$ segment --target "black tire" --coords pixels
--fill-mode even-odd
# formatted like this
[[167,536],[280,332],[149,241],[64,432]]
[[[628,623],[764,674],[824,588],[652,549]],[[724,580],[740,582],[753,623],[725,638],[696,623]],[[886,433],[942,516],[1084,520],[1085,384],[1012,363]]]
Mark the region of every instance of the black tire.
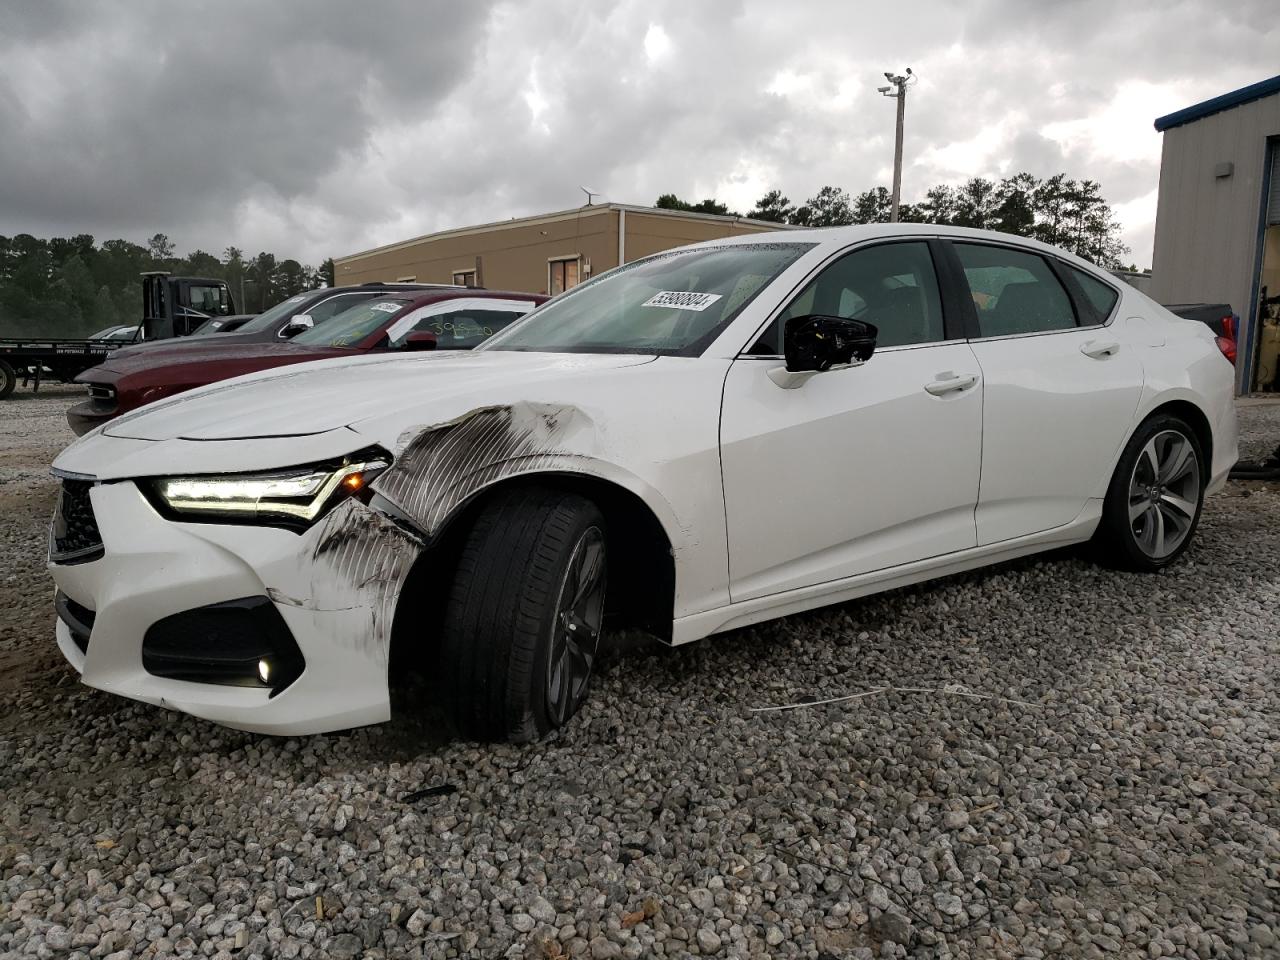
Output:
[[[1202,511],[1207,468],[1201,444],[1194,430],[1177,416],[1162,414],[1151,418],[1139,426],[1121,454],[1106,495],[1102,518],[1094,539],[1097,557],[1107,565],[1139,572],[1156,572],[1177,560],[1191,543]],[[1177,492],[1187,494],[1174,499],[1194,506],[1194,510],[1176,509],[1165,505],[1173,489],[1167,492],[1154,459],[1147,459],[1148,444],[1174,446],[1176,436],[1194,453],[1194,468],[1183,467],[1184,484]],[[1180,539],[1165,552],[1164,547],[1165,523],[1171,531],[1177,521]],[[1159,532],[1162,549],[1153,555],[1150,533],[1153,520]],[[1145,459],[1142,468],[1138,466],[1140,458]],[[1194,497],[1189,493],[1194,485]]]
[[0,400],[9,396],[15,388],[17,383],[17,376],[13,367],[4,360],[0,360]]
[[[605,592],[605,526],[602,514],[592,502],[573,493],[538,487],[520,487],[497,495],[480,513],[463,544],[444,617],[441,635],[440,691],[456,730],[463,736],[474,740],[528,742],[567,722],[585,698],[591,668],[598,653]],[[582,616],[563,608],[583,562],[591,562],[599,581]],[[586,672],[578,683],[583,658]]]

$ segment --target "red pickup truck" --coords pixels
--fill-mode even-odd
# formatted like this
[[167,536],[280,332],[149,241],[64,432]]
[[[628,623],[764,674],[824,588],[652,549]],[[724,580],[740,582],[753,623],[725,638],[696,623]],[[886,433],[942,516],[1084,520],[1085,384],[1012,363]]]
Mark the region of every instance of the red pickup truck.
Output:
[[89,398],[68,410],[67,419],[77,436],[140,406],[209,383],[284,365],[349,355],[353,352],[436,349],[470,349],[549,298],[530,294],[462,288],[435,288],[426,292],[400,291],[365,300],[285,342],[225,343],[216,335],[200,346],[189,340],[178,349],[157,345],[145,350],[112,357],[75,378],[88,386]]

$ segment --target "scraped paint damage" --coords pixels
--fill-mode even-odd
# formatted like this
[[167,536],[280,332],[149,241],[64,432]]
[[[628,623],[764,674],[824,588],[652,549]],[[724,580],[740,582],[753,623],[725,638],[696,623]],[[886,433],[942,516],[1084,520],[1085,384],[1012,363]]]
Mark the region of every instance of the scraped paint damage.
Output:
[[408,431],[400,438],[403,448],[397,452],[394,466],[373,483],[373,488],[413,520],[428,535],[433,534],[456,507],[484,487],[511,475],[559,469],[584,456],[570,450],[596,449],[596,424],[578,408],[528,403],[518,404],[479,408],[454,421]]
[[279,604],[321,613],[366,611],[367,619],[365,628],[351,631],[345,626],[341,633],[352,636],[357,647],[385,661],[389,652],[390,634],[398,596],[411,567],[425,545],[425,540],[389,517],[356,500],[346,500],[326,516],[307,534],[312,563],[298,565],[297,581],[280,581],[267,588],[268,596]]
[[267,591],[276,603],[318,612],[368,611],[367,627],[356,632],[357,646],[385,662],[389,655],[391,634],[398,598],[408,574],[434,532],[454,508],[483,487],[506,476],[560,467],[576,458],[566,450],[568,437],[580,445],[595,438],[592,421],[576,409],[532,404],[479,408],[456,420],[405,432],[392,468],[372,482],[371,488],[404,517],[397,518],[354,499],[343,502],[308,532],[312,562],[299,571],[299,582],[277,583]]

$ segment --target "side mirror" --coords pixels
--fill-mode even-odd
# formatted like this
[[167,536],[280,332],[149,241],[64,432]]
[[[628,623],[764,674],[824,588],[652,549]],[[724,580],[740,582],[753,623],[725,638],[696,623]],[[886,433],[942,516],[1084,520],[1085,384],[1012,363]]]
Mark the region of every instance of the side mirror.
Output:
[[312,316],[305,314],[297,314],[291,318],[289,322],[282,331],[282,335],[287,338],[293,337],[301,333],[314,327],[314,322]]
[[875,350],[878,331],[877,326],[858,320],[825,315],[803,315],[787,319],[784,330],[784,354],[786,371],[793,373],[804,372],[823,372],[834,367],[868,360]]
[[437,346],[437,339],[434,333],[427,331],[416,331],[408,334],[401,348],[408,351],[428,351],[435,350]]

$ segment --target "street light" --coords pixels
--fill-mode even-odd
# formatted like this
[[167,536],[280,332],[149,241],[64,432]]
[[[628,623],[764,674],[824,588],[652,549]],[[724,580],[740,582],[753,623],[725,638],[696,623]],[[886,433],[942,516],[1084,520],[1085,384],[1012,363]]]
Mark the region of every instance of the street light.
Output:
[[890,85],[878,87],[877,90],[884,96],[897,99],[897,113],[893,181],[891,200],[890,222],[898,222],[900,201],[904,126],[906,93],[908,85],[915,81],[911,68],[907,68],[904,75],[896,75],[885,71],[884,76]]

